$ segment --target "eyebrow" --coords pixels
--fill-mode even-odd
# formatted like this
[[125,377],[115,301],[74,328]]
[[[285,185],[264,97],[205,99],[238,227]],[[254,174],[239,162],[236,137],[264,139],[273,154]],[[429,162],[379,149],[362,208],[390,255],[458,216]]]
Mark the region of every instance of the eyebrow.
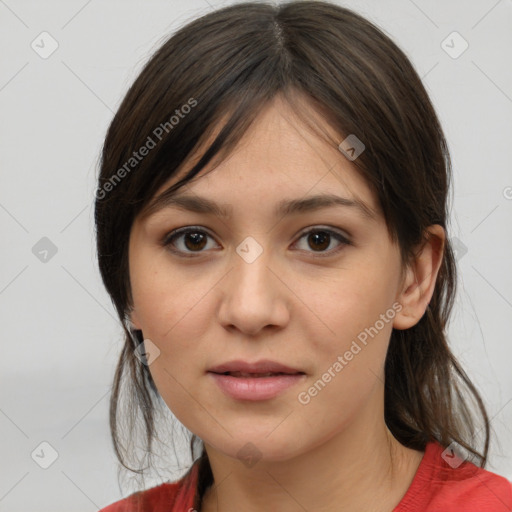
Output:
[[[330,207],[340,206],[345,207],[352,208],[365,218],[370,219],[376,219],[376,212],[363,202],[356,199],[350,199],[331,194],[321,194],[303,198],[290,200],[281,200],[276,206],[273,214],[277,217],[311,212]],[[219,204],[209,199],[195,195],[175,194],[170,196],[163,193],[152,203],[147,207],[144,217],[151,215],[165,208],[178,208],[184,210],[202,214],[210,214],[229,219],[232,215],[232,207],[229,205]]]

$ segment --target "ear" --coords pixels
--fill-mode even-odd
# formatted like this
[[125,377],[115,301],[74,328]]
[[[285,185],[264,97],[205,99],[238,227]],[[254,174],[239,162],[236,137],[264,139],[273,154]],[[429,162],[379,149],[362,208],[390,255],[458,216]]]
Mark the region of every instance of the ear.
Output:
[[400,330],[407,329],[417,324],[425,313],[434,291],[438,273],[443,259],[445,240],[445,230],[438,224],[427,227],[427,240],[416,248],[414,260],[408,265],[396,300],[402,305],[402,309],[394,317],[393,327]]

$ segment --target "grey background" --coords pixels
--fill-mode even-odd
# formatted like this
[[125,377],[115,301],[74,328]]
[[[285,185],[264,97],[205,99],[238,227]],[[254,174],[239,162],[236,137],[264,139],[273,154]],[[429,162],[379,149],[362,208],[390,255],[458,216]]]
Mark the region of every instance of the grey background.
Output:
[[[112,305],[101,284],[95,258],[92,209],[98,153],[107,127],[126,90],[150,55],[175,28],[213,8],[231,3],[209,0],[138,1],[56,1],[0,0],[0,41],[3,57],[0,72],[0,138],[1,152],[0,225],[2,236],[0,271],[0,307],[2,334],[0,405],[0,511],[93,511],[121,498],[108,428],[108,396],[122,339]],[[512,240],[510,227],[512,219],[512,66],[512,0],[450,1],[339,1],[361,13],[385,30],[411,58],[434,102],[450,145],[454,167],[455,188],[452,213],[452,237],[457,238],[461,285],[450,329],[452,347],[485,399],[495,432],[488,469],[512,479],[512,374],[510,370],[512,317]],[[52,48],[50,38],[39,35],[45,30],[59,43],[56,52],[44,59],[30,46],[34,40],[44,52]],[[466,51],[455,59],[445,51],[458,52],[463,41],[448,37],[455,30],[470,44]],[[39,443],[48,442],[59,456],[46,470],[35,462],[50,462],[51,449]],[[176,478],[186,469],[172,466]]]

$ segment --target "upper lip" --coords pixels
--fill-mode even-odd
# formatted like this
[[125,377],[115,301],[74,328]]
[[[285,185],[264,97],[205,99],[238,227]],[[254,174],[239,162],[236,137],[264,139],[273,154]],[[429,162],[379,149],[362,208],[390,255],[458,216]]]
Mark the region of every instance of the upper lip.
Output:
[[241,360],[235,360],[224,363],[211,368],[207,371],[215,373],[237,372],[252,373],[285,373],[290,374],[305,373],[300,370],[292,368],[277,362],[265,359],[254,362],[249,362]]

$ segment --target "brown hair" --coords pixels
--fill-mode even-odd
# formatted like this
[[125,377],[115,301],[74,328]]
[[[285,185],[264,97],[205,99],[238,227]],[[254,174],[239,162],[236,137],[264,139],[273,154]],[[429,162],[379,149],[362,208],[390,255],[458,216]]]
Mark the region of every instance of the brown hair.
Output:
[[[123,322],[132,305],[128,267],[128,241],[133,221],[212,130],[226,120],[216,139],[186,176],[165,192],[170,195],[190,180],[218,154],[228,155],[264,105],[279,93],[302,115],[296,98],[306,98],[343,137],[354,133],[367,147],[353,163],[378,196],[392,240],[399,244],[403,264],[407,263],[431,224],[447,225],[451,164],[446,140],[428,94],[408,58],[383,31],[353,11],[325,1],[294,1],[276,6],[258,1],[235,4],[204,15],[181,28],[155,52],[127,93],[108,130],[102,152],[95,211],[99,265],[102,279]],[[482,399],[449,348],[445,332],[456,292],[456,263],[448,238],[435,289],[427,312],[416,325],[406,330],[393,330],[385,364],[385,421],[392,434],[404,445],[421,451],[433,439],[446,446],[455,440],[485,466],[489,444],[489,421]],[[130,429],[123,438],[117,424],[124,418],[131,418],[131,430],[140,411],[145,425],[147,454],[155,434],[154,410],[163,405],[147,367],[134,356],[134,341],[124,322],[125,340],[115,374],[110,404],[110,424],[115,453],[123,466],[135,472],[126,463],[131,454],[122,441],[132,436]],[[199,473],[201,493],[213,481],[204,446]],[[477,450],[474,408],[478,409],[483,425],[483,452]],[[132,162],[133,153],[151,140],[156,144],[140,161]],[[120,407],[120,392],[125,386],[130,401],[125,412]],[[193,459],[195,443],[200,441],[193,434],[189,443]],[[138,342],[142,341],[142,332],[137,331]]]

